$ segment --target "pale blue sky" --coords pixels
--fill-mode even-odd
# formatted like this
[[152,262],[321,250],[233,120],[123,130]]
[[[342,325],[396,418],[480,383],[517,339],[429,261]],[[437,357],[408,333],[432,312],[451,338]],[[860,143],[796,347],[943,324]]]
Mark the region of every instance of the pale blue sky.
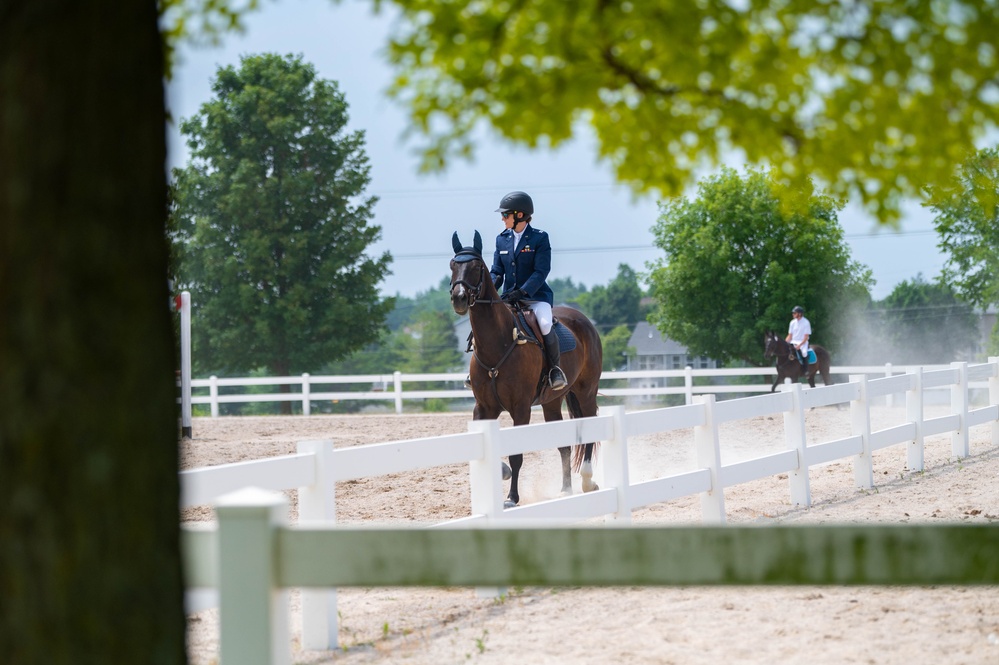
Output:
[[[374,16],[369,0],[344,0],[339,6],[328,0],[265,0],[263,10],[248,17],[246,35],[229,34],[220,47],[182,47],[168,96],[171,112],[178,118],[189,118],[211,97],[210,81],[219,66],[238,65],[241,55],[265,52],[300,54],[315,67],[321,77],[337,81],[349,104],[350,126],[366,132],[366,151],[373,167],[369,193],[379,197],[374,222],[382,227],[382,239],[373,249],[393,253],[392,273],[381,284],[382,293],[411,296],[434,285],[448,272],[452,231],[469,240],[475,228],[482,233],[487,251],[491,251],[495,235],[502,227],[495,209],[502,194],[517,189],[529,192],[535,200],[535,225],[550,234],[554,251],[552,277],[569,277],[590,287],[610,281],[622,262],[644,273],[647,261],[661,258],[650,231],[658,215],[656,200],[650,197],[635,200],[630,190],[616,183],[608,165],[598,164],[592,138],[583,137],[554,153],[511,147],[483,132],[475,163],[454,162],[443,176],[419,176],[413,141],[404,142],[405,112],[384,95],[392,74],[382,55],[392,18],[388,15]],[[930,214],[915,203],[907,207],[900,234],[877,228],[872,219],[850,205],[839,215],[854,259],[870,267],[877,282],[871,294],[880,300],[898,283],[921,272],[927,279],[937,275],[946,258],[938,251]],[[170,166],[181,166],[188,158],[177,127],[169,130]]]

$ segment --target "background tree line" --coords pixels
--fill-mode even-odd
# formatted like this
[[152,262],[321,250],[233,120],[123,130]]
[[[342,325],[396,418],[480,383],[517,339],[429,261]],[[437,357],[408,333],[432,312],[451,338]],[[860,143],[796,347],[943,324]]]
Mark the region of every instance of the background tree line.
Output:
[[[334,82],[323,80],[299,57],[266,54],[245,56],[239,68],[220,68],[213,83],[215,98],[181,126],[192,152],[189,165],[174,171],[170,215],[173,275],[178,287],[193,294],[195,374],[203,375],[385,374],[463,371],[467,363],[455,334],[447,278],[413,297],[379,297],[378,284],[392,263],[389,253],[370,259],[365,252],[382,231],[373,221],[376,199],[365,195],[370,173],[362,132],[345,133],[348,104]],[[932,284],[921,279],[900,283],[885,301],[872,302],[870,270],[851,259],[837,216],[843,204],[806,182],[804,190],[788,188],[769,171],[724,169],[700,181],[696,197],[664,201],[652,233],[664,256],[641,273],[623,262],[609,284],[588,287],[565,276],[550,279],[557,302],[576,306],[594,320],[605,344],[605,371],[620,368],[636,323],[647,319],[694,355],[711,357],[726,365],[763,365],[761,338],[765,330],[785,331],[791,306],[804,305],[815,330],[813,339],[833,350],[836,364],[946,362],[973,346],[977,331],[967,298],[980,305],[996,299],[989,246],[988,186],[995,183],[994,152],[984,151],[959,170],[955,182],[932,193],[942,235],[955,257],[955,268]],[[981,199],[981,220],[967,213]],[[984,235],[975,241],[970,224]]]

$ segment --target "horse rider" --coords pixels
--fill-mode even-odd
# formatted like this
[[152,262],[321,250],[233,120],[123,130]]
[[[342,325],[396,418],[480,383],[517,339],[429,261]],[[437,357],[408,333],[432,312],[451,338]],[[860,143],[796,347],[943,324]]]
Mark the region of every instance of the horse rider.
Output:
[[556,391],[564,389],[568,383],[560,365],[560,353],[557,335],[553,330],[553,291],[546,282],[551,266],[551,246],[547,232],[534,228],[531,224],[534,207],[531,197],[521,190],[507,193],[502,199],[496,212],[500,212],[505,229],[497,236],[493,262],[490,273],[497,290],[504,287],[501,297],[503,301],[511,304],[519,302],[533,311],[542,332],[545,350],[552,365],[549,378],[552,389]]
[[786,340],[791,343],[795,350],[799,362],[802,366],[802,373],[807,372],[808,364],[809,339],[812,332],[810,322],[804,315],[804,309],[800,306],[795,306],[792,311],[792,319],[789,325],[789,330]]

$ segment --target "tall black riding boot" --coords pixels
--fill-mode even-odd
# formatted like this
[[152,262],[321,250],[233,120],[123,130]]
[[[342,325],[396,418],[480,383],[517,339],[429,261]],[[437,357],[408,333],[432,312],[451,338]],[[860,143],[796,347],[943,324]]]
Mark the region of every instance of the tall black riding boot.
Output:
[[565,388],[567,384],[566,378],[563,372],[559,366],[560,356],[560,350],[557,335],[554,331],[551,331],[543,337],[545,348],[552,365],[549,376],[550,383],[553,390],[557,391]]

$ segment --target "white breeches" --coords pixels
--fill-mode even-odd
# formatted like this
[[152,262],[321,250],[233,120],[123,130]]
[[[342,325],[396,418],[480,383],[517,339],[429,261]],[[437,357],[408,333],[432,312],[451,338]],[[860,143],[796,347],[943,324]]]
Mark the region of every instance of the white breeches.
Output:
[[552,307],[547,302],[541,301],[528,301],[526,304],[534,313],[543,335],[547,335],[551,330],[553,323]]

